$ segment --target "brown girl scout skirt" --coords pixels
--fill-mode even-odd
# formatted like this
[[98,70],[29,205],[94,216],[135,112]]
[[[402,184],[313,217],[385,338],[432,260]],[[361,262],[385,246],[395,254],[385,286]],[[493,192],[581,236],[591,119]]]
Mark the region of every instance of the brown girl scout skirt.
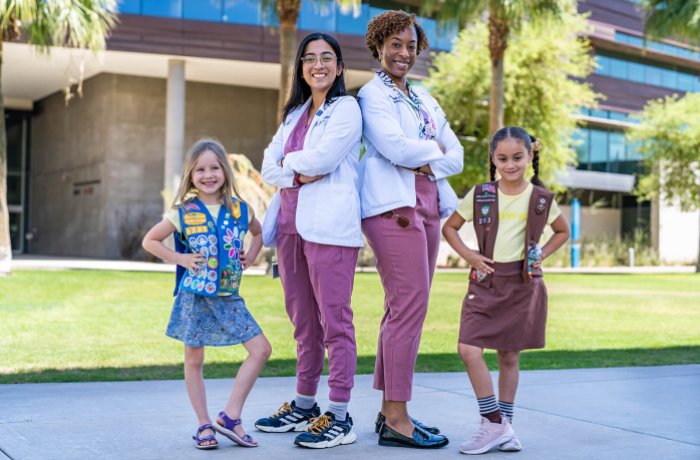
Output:
[[526,349],[544,348],[545,342],[545,331],[547,312],[547,291],[540,273],[532,276],[528,282],[524,281],[522,275],[522,261],[506,263],[496,263],[489,283],[478,283],[474,280],[470,280],[468,291],[463,301],[460,324],[459,343],[503,351],[520,351]]

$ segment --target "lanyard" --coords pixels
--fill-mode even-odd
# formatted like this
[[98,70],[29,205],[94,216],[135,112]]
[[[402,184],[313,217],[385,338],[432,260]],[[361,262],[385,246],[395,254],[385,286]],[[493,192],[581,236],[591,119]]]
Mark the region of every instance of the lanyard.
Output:
[[421,100],[409,84],[407,85],[409,96],[400,90],[391,78],[384,71],[379,71],[377,74],[384,84],[394,92],[393,101],[400,101],[408,105],[412,110],[418,121],[419,126],[418,133],[420,139],[433,140],[437,135],[437,129],[434,122],[430,116],[422,106],[423,104]]

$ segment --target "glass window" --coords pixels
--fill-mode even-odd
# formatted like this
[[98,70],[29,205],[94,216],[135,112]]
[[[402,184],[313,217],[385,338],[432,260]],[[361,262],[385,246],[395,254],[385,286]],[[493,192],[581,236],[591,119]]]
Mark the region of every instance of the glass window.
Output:
[[645,65],[639,63],[633,62],[628,62],[628,76],[629,80],[640,83],[645,83]]
[[418,18],[419,21],[426,34],[429,44],[431,48],[435,48],[437,41],[437,28],[435,19],[422,18]]
[[625,134],[622,132],[609,132],[609,160],[613,162],[625,160]]
[[437,39],[435,43],[430,45],[434,48],[441,50],[448,50],[452,49],[452,42],[454,38],[458,35],[459,31],[459,26],[456,21],[443,25],[438,25],[436,32]]
[[7,167],[9,172],[22,172],[22,157],[23,135],[23,118],[6,117],[6,128],[7,150]]
[[626,160],[641,160],[643,155],[639,152],[640,142],[638,141],[633,141],[626,139]]
[[645,66],[645,82],[651,85],[662,86],[662,70],[656,67],[652,66]]
[[609,111],[609,118],[615,120],[626,121],[627,119],[627,114],[622,112],[613,111]]
[[580,167],[584,167],[583,169],[587,168],[587,165],[589,161],[589,150],[588,139],[589,129],[575,129],[572,135],[573,144],[577,155],[577,159]]
[[21,174],[17,173],[17,174],[10,173],[7,177],[7,205],[22,205],[22,178]]
[[617,78],[623,79],[627,79],[627,68],[628,70],[627,62],[621,59],[611,58],[611,65],[610,76]]
[[184,0],[184,17],[189,19],[213,21],[221,21],[222,17],[222,0]]
[[256,25],[262,24],[261,3],[257,0],[224,0],[222,19],[225,22],[230,22],[243,24]]
[[611,61],[609,57],[601,55],[596,55],[596,62],[598,67],[597,72],[598,74],[603,75],[609,76],[611,73]]
[[678,73],[678,89],[688,92],[693,91],[694,86],[694,82],[697,78],[695,76],[685,73]]
[[135,14],[141,14],[140,4],[140,0],[120,0],[118,6],[118,10],[120,13]]
[[[600,170],[600,165],[595,166],[596,163],[600,164],[601,163],[605,164],[608,160],[608,132],[603,130],[591,129],[590,132],[590,159],[593,169]],[[606,170],[604,166],[602,170]]]
[[668,88],[677,89],[677,74],[674,70],[662,69],[661,72],[662,77],[662,81],[661,85]]
[[335,31],[336,2],[332,1],[316,2],[312,2],[302,1],[301,5],[301,9],[298,20],[298,27],[301,29],[317,31]]
[[592,109],[590,112],[590,116],[598,118],[608,118],[608,111],[606,110]]
[[[342,33],[361,34],[365,34],[368,21],[369,21],[370,8],[368,4],[362,3],[358,12],[351,8],[346,11],[345,12],[342,6],[337,9],[336,16],[336,31]],[[359,16],[354,15],[359,13]]]
[[152,15],[156,16],[180,18],[182,17],[182,0],[142,0],[143,15]]
[[21,244],[22,240],[22,213],[16,212],[9,212],[10,241],[11,245],[13,251],[18,251],[22,248]]

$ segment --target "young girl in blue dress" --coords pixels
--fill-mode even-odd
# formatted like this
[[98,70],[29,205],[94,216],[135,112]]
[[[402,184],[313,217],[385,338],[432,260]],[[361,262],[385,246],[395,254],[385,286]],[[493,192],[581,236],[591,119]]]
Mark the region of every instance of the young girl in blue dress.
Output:
[[[194,144],[186,156],[182,179],[173,207],[144,237],[143,248],[165,261],[177,264],[177,279],[176,296],[166,334],[185,343],[184,368],[186,388],[200,426],[193,438],[197,449],[213,449],[219,446],[213,431],[219,432],[241,446],[254,447],[258,445],[243,429],[240,418],[244,402],[271,352],[271,346],[247,308],[238,291],[242,273],[255,259],[262,246],[261,225],[255,217],[252,209],[241,199],[223,146],[213,139],[202,139]],[[213,425],[208,414],[203,374],[204,346],[227,346],[241,343],[249,353],[240,367],[229,399]],[[174,233],[176,251],[165,246],[163,241]],[[247,252],[242,248],[246,233],[250,233],[253,239]]]

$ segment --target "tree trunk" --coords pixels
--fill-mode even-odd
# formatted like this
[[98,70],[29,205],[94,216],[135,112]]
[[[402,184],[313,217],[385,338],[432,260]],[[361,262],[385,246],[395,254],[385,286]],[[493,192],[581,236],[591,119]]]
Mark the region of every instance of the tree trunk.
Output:
[[[9,223],[9,214],[7,202],[7,148],[4,100],[2,96],[2,89],[0,85],[0,276],[4,276],[9,274],[11,270],[12,249],[11,245]],[[0,38],[0,78],[3,58],[3,42]]]
[[279,49],[280,67],[280,83],[278,97],[278,106],[277,123],[281,122],[283,108],[286,103],[289,96],[291,82],[293,71],[297,45],[296,40],[296,24],[301,5],[301,0],[277,0],[277,5],[280,23],[279,31],[280,37]]
[[493,135],[498,130],[504,126],[504,59],[508,41],[509,27],[507,21],[503,16],[495,0],[491,0],[489,4],[489,18],[488,22],[489,32],[489,49],[491,61],[491,81],[489,111],[489,135]]

